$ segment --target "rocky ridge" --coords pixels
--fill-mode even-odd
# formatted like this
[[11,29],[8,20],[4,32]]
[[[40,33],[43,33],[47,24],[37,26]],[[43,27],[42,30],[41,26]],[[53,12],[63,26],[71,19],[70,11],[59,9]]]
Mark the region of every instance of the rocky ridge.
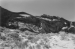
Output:
[[[75,33],[75,22],[72,22],[61,17],[56,16],[52,16],[44,14],[40,16],[34,16],[28,13],[24,12],[12,12],[8,10],[1,7],[0,6],[1,12],[1,17],[0,15],[1,19],[1,25],[0,26],[6,27],[12,29],[19,29],[23,31],[28,31],[26,30],[33,32],[38,33],[42,32],[40,33],[51,33],[52,32],[57,33],[61,31],[64,31],[68,33],[70,32]],[[23,14],[24,15],[28,15],[28,17],[24,16],[21,15]]]

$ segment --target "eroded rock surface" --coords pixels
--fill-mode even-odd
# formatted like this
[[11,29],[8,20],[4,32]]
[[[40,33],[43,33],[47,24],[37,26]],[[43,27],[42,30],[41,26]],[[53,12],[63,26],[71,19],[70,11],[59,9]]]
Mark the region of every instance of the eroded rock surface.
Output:
[[[58,17],[58,16],[50,16],[50,15],[46,15],[46,14],[44,14],[40,16],[34,16],[25,12],[12,12],[8,10],[1,7],[0,7],[1,8],[1,26],[6,27],[11,29],[19,29],[23,31],[27,31],[27,30],[31,32],[40,33],[41,32],[41,33],[51,33],[51,32],[57,33],[61,31],[68,32],[69,33],[69,32],[75,33],[75,22],[72,22],[61,17]],[[30,15],[27,18],[26,16],[23,16],[23,15]],[[22,15],[22,14],[24,14]]]

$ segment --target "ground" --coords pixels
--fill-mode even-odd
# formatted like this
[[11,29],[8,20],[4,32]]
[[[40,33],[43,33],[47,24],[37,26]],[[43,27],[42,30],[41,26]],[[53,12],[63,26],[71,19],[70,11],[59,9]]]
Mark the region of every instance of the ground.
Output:
[[0,27],[0,49],[75,49],[75,35],[70,33],[68,34],[67,34],[64,32],[55,33],[41,34],[42,33],[38,34],[27,31],[23,32],[19,30],[15,29],[11,29]]

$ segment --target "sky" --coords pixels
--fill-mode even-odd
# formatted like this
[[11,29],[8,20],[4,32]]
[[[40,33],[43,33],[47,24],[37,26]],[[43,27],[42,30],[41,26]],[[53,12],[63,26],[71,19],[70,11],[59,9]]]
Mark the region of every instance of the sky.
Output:
[[16,12],[25,12],[30,13],[30,14],[39,16],[40,15],[45,14],[53,16],[57,16],[62,17],[66,19],[71,21],[75,21],[75,0],[0,0],[0,4],[1,2],[0,6],[1,6],[11,11]]

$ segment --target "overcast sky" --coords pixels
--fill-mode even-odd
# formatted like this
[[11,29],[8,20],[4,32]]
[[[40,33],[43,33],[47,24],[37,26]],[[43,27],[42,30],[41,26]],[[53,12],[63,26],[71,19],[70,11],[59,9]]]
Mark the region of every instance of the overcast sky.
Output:
[[54,15],[55,16],[64,17],[66,19],[70,20],[74,20],[75,22],[75,0],[0,0],[1,2],[1,6],[11,11],[16,12],[23,11],[29,13],[33,15],[38,15],[47,14],[53,16]]

